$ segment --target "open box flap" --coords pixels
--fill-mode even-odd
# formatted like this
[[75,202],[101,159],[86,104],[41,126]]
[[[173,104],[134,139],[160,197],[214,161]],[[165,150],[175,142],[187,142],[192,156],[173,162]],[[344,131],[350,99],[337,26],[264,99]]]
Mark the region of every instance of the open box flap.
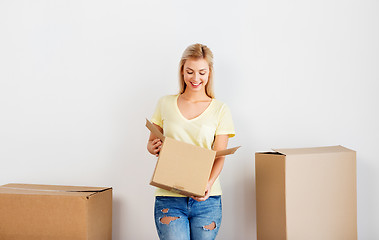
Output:
[[159,131],[159,129],[155,126],[147,119],[146,120],[146,127],[157,137],[163,142],[165,138],[163,134]]
[[[156,126],[154,126],[147,118],[146,121],[146,127],[156,136],[163,142],[165,138],[163,135]],[[227,155],[234,154],[237,149],[241,147],[239,146],[237,147],[236,147],[228,149],[216,151],[216,157],[224,156]]]
[[216,157],[224,156],[232,154],[234,154],[237,149],[241,147],[242,146],[237,146],[239,147],[236,147],[228,149],[216,151]]

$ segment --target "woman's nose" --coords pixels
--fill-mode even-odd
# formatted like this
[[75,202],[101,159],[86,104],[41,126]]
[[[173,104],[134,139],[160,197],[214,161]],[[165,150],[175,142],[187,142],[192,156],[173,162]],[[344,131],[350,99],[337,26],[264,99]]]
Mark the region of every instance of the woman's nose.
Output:
[[194,75],[194,80],[198,81],[199,79],[200,81],[200,74],[196,73]]

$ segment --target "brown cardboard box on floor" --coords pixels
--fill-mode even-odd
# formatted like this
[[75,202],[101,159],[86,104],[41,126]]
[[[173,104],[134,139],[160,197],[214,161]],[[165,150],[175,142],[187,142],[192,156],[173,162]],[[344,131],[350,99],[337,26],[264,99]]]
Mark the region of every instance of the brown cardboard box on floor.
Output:
[[24,184],[7,184],[0,187],[0,240],[112,240],[112,188],[44,185]]
[[255,158],[256,188],[256,211],[257,233],[258,240],[322,240],[357,240],[357,203],[356,180],[356,152],[341,146],[326,147],[290,149],[273,149],[276,152],[256,153]]
[[162,133],[149,121],[146,118],[146,127],[157,137],[163,142],[159,155],[155,170],[150,184],[157,187],[181,194],[187,196],[204,196],[209,177],[212,169],[215,157],[232,154],[240,147],[237,147],[220,151],[215,151],[179,141],[168,137],[164,137]]

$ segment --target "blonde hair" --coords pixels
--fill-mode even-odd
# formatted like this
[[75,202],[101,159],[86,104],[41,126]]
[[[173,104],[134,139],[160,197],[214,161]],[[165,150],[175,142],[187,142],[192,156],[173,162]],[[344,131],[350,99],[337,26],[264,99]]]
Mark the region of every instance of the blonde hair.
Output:
[[186,61],[187,60],[191,58],[202,58],[206,60],[209,66],[209,76],[208,81],[205,87],[205,94],[211,98],[214,98],[213,83],[213,54],[210,49],[206,46],[202,44],[197,43],[191,45],[186,48],[182,55],[182,57],[179,66],[179,86],[180,88],[179,93],[181,94],[185,92],[186,86],[184,79],[183,72],[184,65]]

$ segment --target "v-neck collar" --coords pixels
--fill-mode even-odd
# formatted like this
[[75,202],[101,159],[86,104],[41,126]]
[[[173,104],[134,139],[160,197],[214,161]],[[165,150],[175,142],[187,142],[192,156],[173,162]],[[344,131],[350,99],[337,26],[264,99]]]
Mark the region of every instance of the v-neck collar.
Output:
[[211,100],[211,101],[205,110],[199,115],[193,118],[189,119],[188,119],[185,117],[183,115],[180,110],[178,106],[178,99],[180,94],[177,94],[177,95],[175,99],[175,107],[179,115],[186,121],[194,121],[198,119],[204,115],[206,114],[206,113],[210,108],[214,101],[213,97]]

